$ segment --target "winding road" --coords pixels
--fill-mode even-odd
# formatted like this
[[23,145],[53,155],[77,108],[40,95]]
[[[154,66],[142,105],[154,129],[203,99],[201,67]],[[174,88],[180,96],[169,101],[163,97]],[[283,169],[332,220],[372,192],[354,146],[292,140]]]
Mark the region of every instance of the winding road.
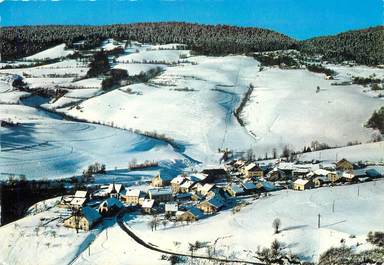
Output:
[[229,259],[212,257],[199,255],[195,255],[183,253],[179,253],[167,250],[162,249],[159,247],[150,243],[145,241],[135,234],[130,227],[126,225],[122,218],[126,212],[125,211],[121,211],[117,216],[116,220],[120,228],[131,237],[134,241],[148,249],[159,252],[164,254],[171,255],[201,259],[216,261],[227,263],[253,264],[256,265],[265,265],[264,263],[260,263],[252,261],[238,260],[233,260]]

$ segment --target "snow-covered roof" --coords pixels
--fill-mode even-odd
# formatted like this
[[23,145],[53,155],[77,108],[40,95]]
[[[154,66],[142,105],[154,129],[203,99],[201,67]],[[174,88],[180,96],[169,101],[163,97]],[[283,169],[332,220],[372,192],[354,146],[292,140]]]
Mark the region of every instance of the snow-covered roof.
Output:
[[191,174],[187,177],[191,180],[194,181],[202,181],[208,177],[208,175],[203,173],[193,173],[195,174]]
[[187,199],[191,197],[192,195],[192,193],[188,192],[186,193],[180,193],[176,194],[176,198],[179,199]]
[[77,190],[75,193],[74,197],[77,198],[85,198],[87,197],[87,193],[89,192],[85,191]]
[[294,172],[299,173],[305,174],[310,172],[311,171],[307,168],[296,168],[295,167]]
[[215,194],[215,195],[207,199],[206,202],[213,206],[214,207],[218,209],[219,208],[223,206],[224,204],[224,203],[223,199],[219,196]]
[[257,164],[253,163],[248,164],[247,167],[246,165],[244,169],[247,171],[258,170],[260,170],[260,168]]
[[177,212],[178,210],[178,204],[176,203],[166,203],[165,206],[165,211],[168,212]]
[[114,207],[121,208],[124,206],[121,201],[120,201],[116,198],[114,197],[112,197],[107,199],[100,205],[105,205],[105,203],[107,207],[110,208]]
[[318,169],[314,171],[314,174],[320,176],[325,176],[330,173],[330,171],[323,169]]
[[205,184],[201,187],[200,188],[198,191],[204,193],[208,193],[211,189],[215,187],[215,184],[205,183],[207,184]]
[[278,169],[283,170],[293,170],[295,169],[294,164],[295,163],[287,162],[280,162],[278,165]]
[[154,204],[155,201],[152,199],[144,199],[144,200],[142,204],[142,208],[152,208]]
[[74,206],[83,206],[86,200],[86,198],[75,198],[71,200],[70,204]]
[[178,176],[172,179],[171,184],[177,184],[179,185],[185,181],[185,177],[181,175]]
[[366,170],[366,174],[370,177],[378,177],[382,176],[382,172],[381,174],[378,169],[374,168],[370,168]]
[[300,185],[304,185],[308,183],[309,181],[305,179],[296,179],[298,180],[294,181],[295,184]]
[[189,188],[194,185],[195,182],[188,180],[186,181],[179,187],[184,188],[190,189]]
[[115,186],[115,191],[116,189],[117,193],[120,193],[122,191],[123,187],[123,185],[122,184],[109,184],[108,189],[107,187],[107,192],[110,193],[111,193],[113,189],[113,185]]
[[240,185],[233,183],[227,188],[230,188],[233,192],[238,193],[243,193],[244,191],[244,190]]
[[191,213],[193,215],[198,219],[202,219],[204,217],[204,213],[199,209],[197,207],[191,206],[187,208],[187,212]]
[[84,218],[86,218],[90,225],[91,225],[98,221],[101,217],[101,216],[98,211],[93,208],[89,207],[83,207],[82,210],[82,214]]
[[169,187],[166,187],[162,188],[151,189],[147,192],[152,196],[154,196],[167,195],[172,194],[172,189]]
[[126,189],[125,196],[134,197],[139,197],[141,193],[141,190],[137,189],[128,189],[127,191]]
[[252,182],[246,182],[242,183],[243,187],[247,190],[252,190],[257,189],[256,185]]

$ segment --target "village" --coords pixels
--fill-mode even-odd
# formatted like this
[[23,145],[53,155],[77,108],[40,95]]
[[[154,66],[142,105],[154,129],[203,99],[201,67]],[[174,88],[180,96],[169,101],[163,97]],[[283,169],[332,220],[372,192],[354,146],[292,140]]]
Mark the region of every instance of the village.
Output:
[[234,213],[244,206],[243,199],[261,199],[269,196],[271,192],[284,189],[290,189],[300,192],[310,189],[334,186],[339,186],[371,181],[383,177],[384,166],[379,163],[353,163],[345,159],[332,163],[315,160],[308,162],[278,160],[258,163],[240,159],[230,161],[222,168],[205,169],[196,173],[184,173],[172,178],[158,174],[145,186],[135,187],[126,187],[122,184],[113,182],[108,185],[104,185],[92,190],[78,190],[72,195],[63,195],[59,206],[68,209],[69,216],[62,221],[66,227],[87,231],[92,229],[105,218],[113,217],[121,213],[133,213],[153,216],[153,220],[148,224],[153,231],[160,223],[175,222],[186,224],[214,215],[222,210],[231,209]]

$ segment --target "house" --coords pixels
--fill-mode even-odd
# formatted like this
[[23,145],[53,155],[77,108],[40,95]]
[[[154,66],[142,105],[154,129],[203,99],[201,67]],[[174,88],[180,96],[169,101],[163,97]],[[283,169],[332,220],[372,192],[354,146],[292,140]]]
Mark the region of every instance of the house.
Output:
[[75,193],[74,198],[86,198],[87,201],[90,197],[89,192],[87,191],[81,190],[77,190]]
[[178,190],[182,193],[184,193],[189,192],[195,183],[195,182],[190,180],[186,180],[180,187],[180,190]]
[[199,220],[203,218],[204,218],[204,213],[199,209],[195,207],[191,206],[192,207],[188,207],[186,211],[178,211],[176,214],[176,218],[178,221],[182,221],[191,222]]
[[379,178],[383,175],[376,169],[374,168],[370,168],[366,170],[366,175],[371,178]]
[[256,183],[256,187],[259,192],[268,192],[273,191],[277,189],[275,185],[271,182],[267,181],[260,181]]
[[245,193],[247,194],[251,194],[256,193],[258,189],[257,189],[256,185],[252,182],[248,181],[244,182],[243,181],[242,185]]
[[201,182],[204,183],[211,183],[217,180],[219,180],[227,177],[227,173],[224,169],[220,168],[216,168],[218,169],[205,169],[200,173],[202,173],[208,176]]
[[138,205],[140,200],[140,198],[144,198],[145,197],[145,193],[138,189],[129,189],[124,192],[126,193],[121,195],[121,199],[127,204],[132,205]]
[[70,203],[70,206],[74,208],[80,208],[84,206],[85,206],[87,199],[85,198],[73,198]]
[[171,180],[171,187],[173,192],[175,193],[179,192],[181,184],[186,181],[186,180],[185,176],[181,175],[180,175],[176,177]]
[[345,171],[349,171],[353,170],[353,164],[344,158],[340,160],[336,163],[336,169],[339,170]]
[[351,171],[352,172],[343,172],[342,176],[342,180],[344,181],[353,183],[358,181],[358,177]]
[[107,199],[100,204],[98,210],[100,214],[105,215],[112,215],[116,213],[125,206],[115,197],[111,197]]
[[327,176],[318,176],[313,179],[313,183],[314,187],[320,187],[324,185],[329,183],[330,181]]
[[151,182],[151,185],[154,187],[162,187],[167,186],[171,184],[171,179],[170,177],[162,176],[161,177],[160,173],[154,177]]
[[142,204],[142,210],[144,213],[148,213],[149,214],[153,212],[153,208],[154,206],[155,200],[151,199],[144,199],[143,203]]
[[298,167],[300,168],[295,168],[292,172],[293,177],[296,178],[300,178],[305,177],[309,172],[310,174],[310,169],[306,168],[304,168]]
[[194,182],[200,182],[205,183],[208,176],[207,174],[201,173],[194,173],[187,176],[187,180],[188,179]]
[[90,207],[84,207],[77,213],[79,214],[72,215],[64,221],[64,226],[71,228],[81,229],[85,231],[88,231],[93,228],[95,224],[96,224],[101,220],[101,216],[98,211]]
[[283,172],[287,179],[290,179],[292,177],[292,173],[295,168],[294,163],[290,162],[280,162],[277,167],[278,170],[282,172]]
[[169,202],[165,204],[165,214],[169,216],[175,216],[177,211],[178,211],[178,204],[173,202],[171,203]]
[[166,202],[171,201],[173,200],[173,196],[172,189],[169,187],[165,188],[162,188],[150,189],[148,192],[149,199],[153,199],[154,200],[158,203],[159,202]]
[[297,180],[293,182],[293,189],[296,190],[304,190],[312,188],[313,184],[312,181],[304,179],[297,179]]
[[194,185],[197,186],[197,193],[199,193],[203,195],[206,195],[216,187],[216,185],[214,184],[206,183],[203,185],[202,186],[199,182],[198,184]]
[[224,202],[222,198],[218,195],[215,195],[208,198],[199,204],[198,203],[198,208],[204,212],[205,213],[213,213],[217,212],[224,206]]
[[242,168],[242,173],[246,176],[244,177],[250,178],[257,177],[262,178],[264,174],[264,173],[261,167],[255,163],[250,163]]
[[333,183],[337,182],[342,178],[339,175],[339,173],[335,171],[331,172],[330,171],[327,175],[328,178],[331,183]]
[[237,196],[242,195],[246,192],[244,190],[240,185],[233,183],[231,184],[226,187],[225,186],[225,191],[233,197]]
[[107,193],[109,197],[114,197],[118,199],[120,198],[121,193],[123,193],[125,189],[125,187],[121,184],[115,184],[115,182],[111,183],[113,184],[109,184],[107,190],[106,188],[106,193]]

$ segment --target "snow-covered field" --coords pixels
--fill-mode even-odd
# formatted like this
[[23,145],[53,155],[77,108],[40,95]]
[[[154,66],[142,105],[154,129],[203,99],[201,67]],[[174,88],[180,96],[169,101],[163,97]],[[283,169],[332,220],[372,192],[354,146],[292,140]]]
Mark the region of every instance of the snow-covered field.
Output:
[[[270,196],[257,200],[245,199],[250,203],[233,215],[232,210],[225,210],[216,215],[188,225],[168,223],[165,227],[161,224],[157,230],[152,232],[148,224],[151,216],[139,216],[134,213],[125,215],[126,223],[145,241],[162,248],[183,253],[190,253],[187,247],[197,241],[205,242],[214,249],[217,257],[236,257],[237,259],[254,260],[250,254],[263,247],[268,247],[275,238],[283,243],[286,251],[290,251],[308,261],[316,261],[321,253],[333,246],[341,246],[341,240],[345,239],[345,245],[350,246],[358,252],[373,247],[365,240],[368,232],[382,230],[382,220],[384,216],[383,204],[384,180],[360,184],[322,188],[305,191],[283,191],[275,192]],[[32,211],[29,216],[0,228],[0,236],[5,244],[0,244],[0,264],[66,264],[73,259],[75,264],[170,264],[161,259],[161,254],[147,249],[133,241],[113,220],[107,220],[97,229],[87,233],[83,232],[76,234],[76,230],[64,228],[57,218],[68,214],[65,210],[55,207],[51,208],[51,200],[44,204],[50,206],[48,210],[36,214]],[[281,219],[281,232],[275,235],[271,222],[277,217]],[[196,254],[206,255],[206,248],[201,248]],[[320,228],[316,227],[320,213]],[[34,257],[36,251],[45,254]],[[334,202],[334,212],[331,211]],[[38,206],[42,209],[41,202]]]
[[17,221],[1,227],[0,232],[1,241],[0,246],[0,265],[29,265],[39,264],[43,265],[54,264],[69,264],[80,253],[85,250],[89,242],[93,241],[103,227],[94,230],[90,232],[84,232],[80,231],[77,235],[76,230],[64,228],[62,224],[62,219],[68,217],[70,213],[65,209],[57,207],[53,207],[46,211],[29,215],[24,218]]
[[[316,189],[305,191],[295,191],[291,190],[275,192],[268,197],[256,200],[250,199],[251,204],[244,207],[240,212],[233,214],[231,210],[223,211],[216,215],[189,225],[184,225],[169,223],[164,229],[161,224],[157,231],[152,232],[148,225],[149,218],[144,217],[127,222],[139,235],[147,241],[166,249],[176,250],[188,254],[189,243],[199,242],[208,242],[211,246],[217,239],[216,252],[225,257],[233,256],[247,260],[251,259],[247,251],[257,251],[258,247],[269,247],[272,241],[276,239],[284,243],[286,250],[298,255],[308,261],[316,261],[321,253],[333,246],[341,246],[340,240],[345,238],[345,244],[352,247],[357,251],[363,250],[372,246],[365,241],[368,231],[382,231],[384,214],[383,204],[384,180],[360,184]],[[282,232],[276,235],[271,224],[275,218],[280,218]],[[320,214],[321,227],[317,228],[318,214]],[[206,249],[202,249],[200,254],[206,254]],[[334,201],[334,212],[332,212],[332,205]],[[356,248],[356,243],[362,244]]]
[[[382,106],[384,102],[382,99],[372,97],[362,92],[363,88],[357,85],[343,86],[331,86],[332,80],[325,80],[324,75],[312,73],[305,70],[282,70],[274,68],[258,73],[254,81],[255,88],[250,101],[246,108],[244,114],[248,129],[256,136],[257,142],[255,146],[259,151],[272,153],[272,147],[280,147],[287,145],[297,150],[301,150],[305,144],[309,146],[311,142],[316,140],[322,143],[326,143],[331,146],[340,145],[345,145],[350,141],[366,142],[372,139],[373,130],[363,126],[374,111]],[[320,91],[316,93],[316,86],[320,86]]]
[[128,87],[133,91],[140,92],[141,95],[126,93],[120,90],[115,90],[82,102],[79,109],[74,109],[61,110],[73,116],[93,121],[99,121],[109,123],[113,122],[117,126],[161,133],[174,139],[179,142],[186,144],[186,154],[197,160],[209,163],[217,163],[218,159],[217,149],[227,147],[238,150],[249,148],[254,142],[252,136],[242,127],[238,123],[232,113],[239,103],[241,96],[245,92],[250,81],[241,71],[257,71],[258,64],[255,60],[239,56],[229,56],[221,58],[211,58],[203,57],[189,58],[199,63],[195,66],[190,64],[167,68],[164,73],[147,84],[135,84]]
[[35,60],[54,59],[64,57],[69,56],[67,55],[73,54],[73,50],[67,50],[65,44],[61,44],[51,48],[35,54],[31,56],[26,57],[27,60]]
[[[82,102],[79,109],[64,109],[60,110],[74,116],[93,121],[112,122],[117,126],[161,133],[186,144],[186,154],[197,160],[210,164],[218,163],[217,148],[229,148],[239,152],[253,147],[256,154],[263,156],[266,152],[271,155],[273,147],[280,150],[286,145],[298,151],[315,140],[332,145],[344,146],[350,141],[368,142],[372,139],[373,130],[363,127],[371,114],[383,104],[383,100],[363,92],[364,88],[356,85],[338,86],[330,85],[336,80],[325,80],[324,74],[317,74],[304,70],[283,70],[276,68],[266,68],[259,72],[259,63],[254,59],[243,56],[209,57],[203,56],[187,57],[188,63],[182,63],[172,67],[165,67],[163,73],[146,84],[135,84],[128,87],[142,95],[127,94],[122,91],[116,90]],[[116,60],[123,62],[128,58],[143,63],[150,59],[172,61],[183,51],[147,49],[119,57]],[[252,83],[255,88],[242,116],[246,124],[245,128],[240,126],[232,114],[239,104],[247,88]],[[351,78],[360,68],[364,75],[375,73],[379,76],[384,75],[384,70],[359,66],[334,68],[339,71],[339,79]],[[147,64],[119,63],[115,67],[129,70],[132,67],[146,67]],[[139,70],[134,68],[131,72],[136,74]],[[320,92],[316,93],[316,86],[320,86]]]
[[[185,159],[181,155],[174,151],[170,145],[160,141],[138,135],[134,133],[99,125],[59,120],[41,116],[32,107],[12,106],[10,117],[16,121],[22,122],[22,124],[14,127],[6,128],[1,128],[2,139],[1,144],[0,165],[3,178],[9,174],[24,174],[29,179],[67,177],[79,174],[89,165],[96,162],[107,164],[107,169],[122,168],[127,168],[129,161],[136,159],[138,163],[147,160],[170,162]],[[27,113],[27,118],[16,120],[15,116],[21,117]],[[33,119],[33,115],[37,115],[37,119]]]

